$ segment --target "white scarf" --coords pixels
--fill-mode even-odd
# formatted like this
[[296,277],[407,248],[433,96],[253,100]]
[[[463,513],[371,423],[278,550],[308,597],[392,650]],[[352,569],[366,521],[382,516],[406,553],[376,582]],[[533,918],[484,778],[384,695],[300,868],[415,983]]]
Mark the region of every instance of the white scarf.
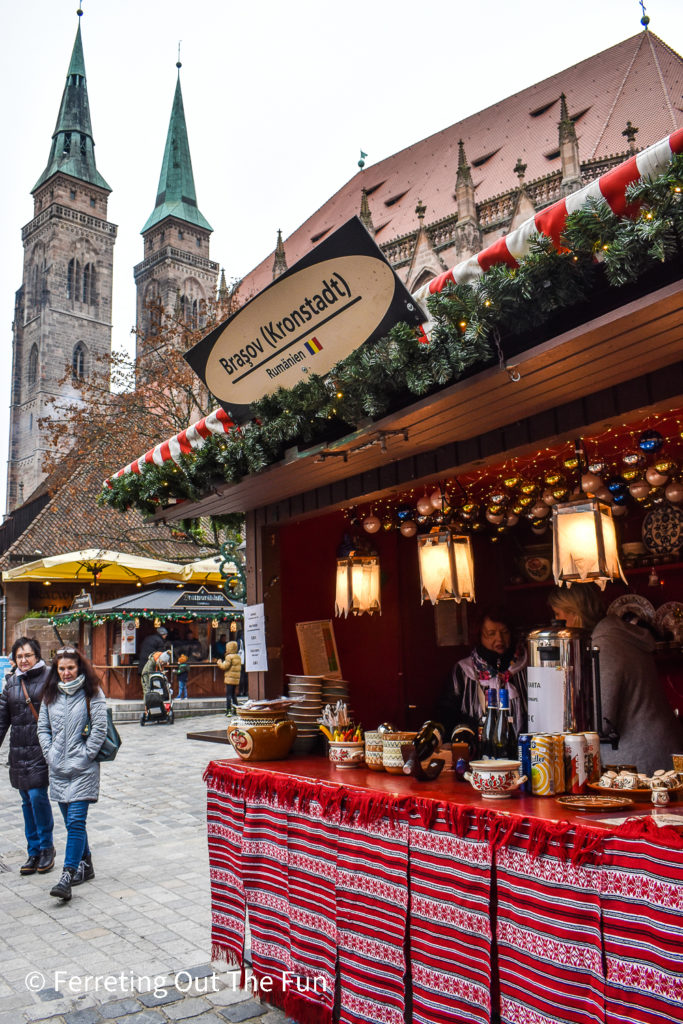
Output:
[[58,690],[67,696],[71,696],[78,692],[84,684],[85,678],[83,674],[80,674],[77,678],[72,681],[67,683],[60,681],[58,684]]

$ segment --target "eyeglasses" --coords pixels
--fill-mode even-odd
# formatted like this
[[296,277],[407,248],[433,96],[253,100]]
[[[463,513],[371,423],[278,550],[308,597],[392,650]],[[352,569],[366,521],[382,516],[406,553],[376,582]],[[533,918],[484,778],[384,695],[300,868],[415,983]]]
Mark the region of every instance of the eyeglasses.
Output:
[[69,656],[74,656],[78,655],[78,651],[72,647],[67,647],[59,649],[55,652],[57,657],[68,655]]

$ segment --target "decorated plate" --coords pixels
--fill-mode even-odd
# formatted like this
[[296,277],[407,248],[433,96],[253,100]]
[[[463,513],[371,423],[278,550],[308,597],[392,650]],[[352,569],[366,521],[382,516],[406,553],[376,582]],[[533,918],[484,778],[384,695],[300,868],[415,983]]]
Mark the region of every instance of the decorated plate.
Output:
[[676,551],[683,547],[683,509],[667,503],[648,511],[644,519],[642,529],[642,540],[649,552],[659,554],[668,554]]
[[670,601],[662,605],[657,609],[655,617],[655,623],[660,634],[671,633],[675,639],[683,639],[683,603],[674,601]]
[[556,797],[555,799],[558,804],[578,810],[601,811],[608,809],[624,808],[629,806],[633,806],[634,800],[627,797],[612,795],[612,796],[592,794],[584,795],[571,795]]
[[[615,798],[623,794],[627,794],[629,799],[639,802],[651,802],[652,796],[652,788],[644,788],[622,789],[602,787],[597,783],[588,783],[588,787],[596,793],[604,796],[609,795]],[[676,799],[675,795],[683,788],[683,784],[673,787],[667,787],[667,791],[671,799]]]
[[651,623],[655,621],[655,609],[651,602],[645,597],[635,594],[624,594],[613,601],[609,606],[607,610],[608,614],[616,615],[622,618],[628,613],[632,613],[638,618]]

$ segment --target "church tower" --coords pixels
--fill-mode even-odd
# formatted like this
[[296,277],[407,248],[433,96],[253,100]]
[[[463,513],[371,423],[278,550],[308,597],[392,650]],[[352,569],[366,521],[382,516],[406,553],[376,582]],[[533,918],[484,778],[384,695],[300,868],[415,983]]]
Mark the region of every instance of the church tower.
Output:
[[134,269],[137,292],[137,329],[145,335],[152,330],[159,306],[169,313],[176,311],[191,328],[201,325],[205,300],[215,298],[219,268],[209,257],[209,245],[212,228],[198,208],[180,82],[181,62],[177,62],[178,75],[154,210],[143,227],[144,259]]
[[26,500],[46,476],[41,465],[50,448],[50,431],[38,429],[40,417],[59,418],[60,405],[71,404],[79,396],[71,382],[83,378],[111,353],[113,251],[117,228],[107,220],[107,204],[111,188],[96,169],[80,26],[79,22],[47,165],[33,188],[34,217],[22,230],[24,251],[23,282],[16,295],[14,320],[7,500],[8,513]]

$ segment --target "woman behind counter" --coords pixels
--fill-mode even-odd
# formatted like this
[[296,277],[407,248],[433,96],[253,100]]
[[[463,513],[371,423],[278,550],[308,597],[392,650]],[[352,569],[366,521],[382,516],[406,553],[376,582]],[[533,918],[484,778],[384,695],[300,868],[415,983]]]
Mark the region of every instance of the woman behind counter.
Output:
[[[94,760],[104,741],[107,729],[106,700],[99,686],[99,681],[87,659],[74,648],[63,648],[57,652],[45,685],[38,723],[38,737],[50,773],[50,795],[59,805],[67,830],[67,838],[62,875],[58,883],[51,889],[50,894],[65,901],[71,900],[72,887],[93,878],[94,872],[86,829],[86,821],[90,803],[98,801],[101,765]],[[83,735],[89,720],[92,726]]]
[[511,715],[517,733],[526,729],[527,709],[527,682],[526,675],[527,655],[523,644],[515,645],[511,619],[505,608],[491,608],[482,611],[478,632],[478,642],[469,655],[454,666],[452,676],[439,704],[437,716],[444,726],[449,737],[455,725],[463,724],[473,729],[476,735],[480,720],[486,709],[486,690],[491,687],[497,690],[504,686],[509,690]]
[[607,719],[620,734],[618,750],[614,752],[610,745],[602,745],[602,763],[616,762],[637,765],[638,771],[651,775],[656,769],[671,768],[671,754],[683,751],[683,723],[674,715],[661,685],[654,660],[655,639],[647,628],[626,621],[615,615],[605,615],[600,593],[595,584],[576,584],[569,588],[555,588],[547,600],[556,618],[565,620],[568,627],[579,627],[590,631],[592,644],[599,648],[600,686],[603,720]]

